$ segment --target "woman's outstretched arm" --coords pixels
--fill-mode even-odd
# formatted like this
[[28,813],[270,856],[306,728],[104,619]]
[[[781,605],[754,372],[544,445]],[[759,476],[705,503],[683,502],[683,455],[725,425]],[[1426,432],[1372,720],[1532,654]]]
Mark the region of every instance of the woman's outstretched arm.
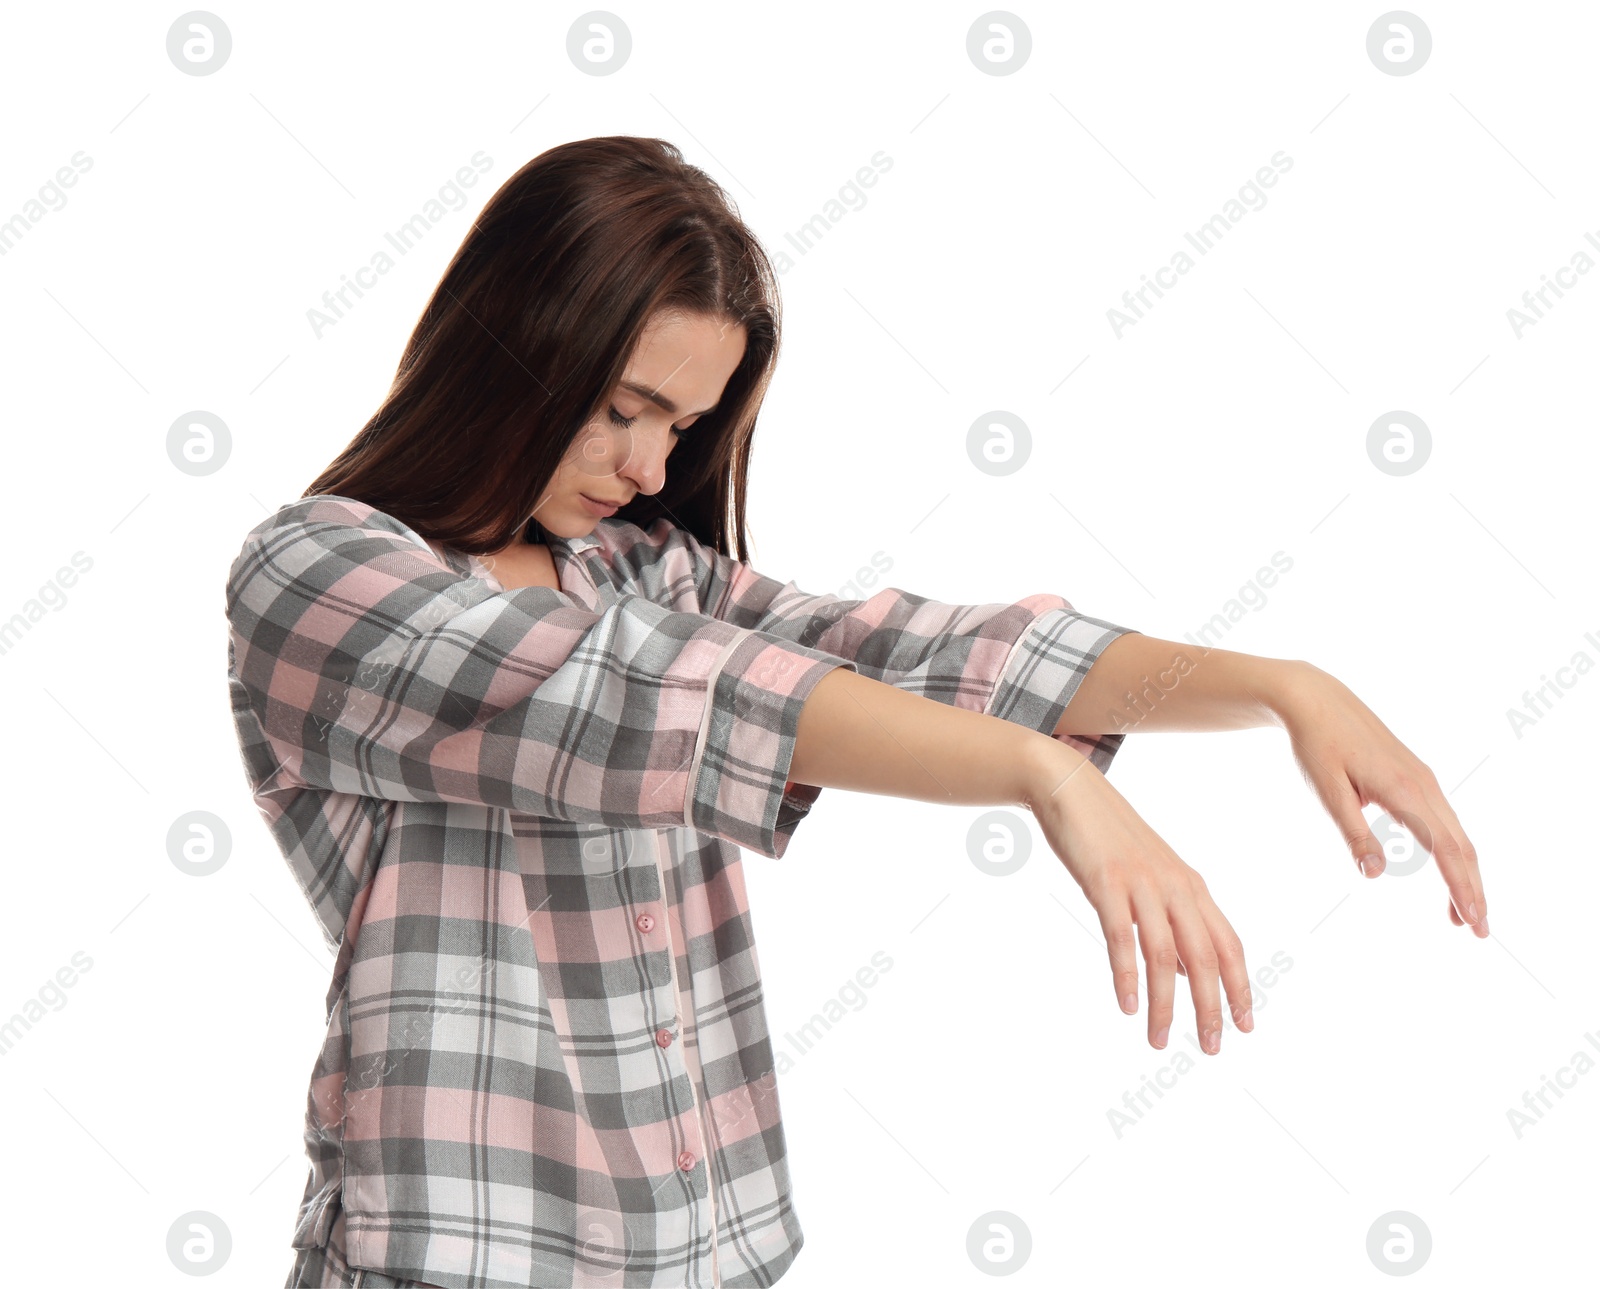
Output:
[[1107,645],[1076,691],[1056,727],[1056,735],[1096,735],[1111,733],[1235,730],[1280,724],[1276,712],[1288,692],[1307,671],[1308,664],[1186,644],[1130,632]]

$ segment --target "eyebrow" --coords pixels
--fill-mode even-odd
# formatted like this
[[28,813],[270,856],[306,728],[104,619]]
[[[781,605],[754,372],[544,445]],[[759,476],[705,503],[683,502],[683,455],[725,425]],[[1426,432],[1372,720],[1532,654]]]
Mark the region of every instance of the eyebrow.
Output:
[[[679,408],[672,400],[638,382],[624,379],[620,383],[621,387],[649,400],[672,416],[679,415]],[[698,412],[690,414],[698,416],[714,411],[719,404],[714,404]]]

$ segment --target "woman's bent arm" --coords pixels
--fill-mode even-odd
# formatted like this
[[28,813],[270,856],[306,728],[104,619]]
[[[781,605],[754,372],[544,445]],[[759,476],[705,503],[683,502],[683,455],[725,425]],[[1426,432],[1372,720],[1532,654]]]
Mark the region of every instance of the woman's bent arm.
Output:
[[1047,841],[1094,907],[1105,933],[1115,996],[1126,1013],[1137,1013],[1140,953],[1145,960],[1149,1001],[1146,1037],[1153,1047],[1165,1048],[1174,1009],[1176,971],[1187,975],[1203,1052],[1219,1052],[1224,998],[1241,1030],[1253,1028],[1249,980],[1242,945],[1197,872],[1184,863],[1082,754],[1051,737],[1011,722],[909,693],[840,667],[813,685],[800,714],[789,773],[793,781],[955,805],[1022,805],[1034,814]]
[[[1028,808],[1043,779],[1043,761],[1051,757],[1050,765],[1087,763],[1085,757],[1046,735],[1014,722],[942,703],[840,667],[827,674],[812,690],[800,715],[788,777],[794,782],[952,805],[1016,805]],[[1055,785],[1054,779],[1043,788],[1047,794]]]

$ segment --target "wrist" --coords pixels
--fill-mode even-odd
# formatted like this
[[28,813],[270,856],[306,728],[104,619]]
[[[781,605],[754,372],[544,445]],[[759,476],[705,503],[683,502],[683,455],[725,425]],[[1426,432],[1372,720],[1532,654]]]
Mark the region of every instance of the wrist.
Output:
[[1325,672],[1305,660],[1262,659],[1263,671],[1257,691],[1273,723],[1282,727],[1332,678]]
[[1041,736],[1037,741],[1030,741],[1029,755],[1025,758],[1021,804],[1037,815],[1054,803],[1059,805],[1069,792],[1100,773],[1084,755],[1068,744],[1054,737]]

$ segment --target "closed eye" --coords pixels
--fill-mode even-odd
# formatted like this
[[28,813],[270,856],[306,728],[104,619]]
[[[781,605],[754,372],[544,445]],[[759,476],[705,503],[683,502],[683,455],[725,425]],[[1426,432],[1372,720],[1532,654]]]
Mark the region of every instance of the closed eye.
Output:
[[[628,417],[623,417],[613,405],[609,410],[610,418],[613,424],[625,429],[631,428],[637,421],[639,414]],[[682,439],[695,421],[691,421],[689,426],[681,427],[671,427],[671,433],[678,439]]]

